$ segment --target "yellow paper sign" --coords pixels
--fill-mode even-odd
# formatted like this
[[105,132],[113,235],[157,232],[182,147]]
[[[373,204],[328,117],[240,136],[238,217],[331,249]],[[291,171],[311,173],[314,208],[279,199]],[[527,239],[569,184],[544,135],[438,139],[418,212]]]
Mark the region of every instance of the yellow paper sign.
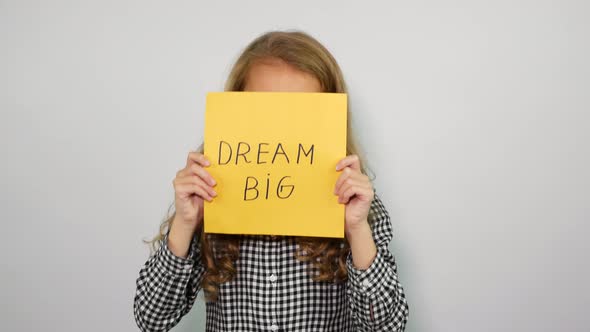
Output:
[[211,202],[204,201],[204,230],[208,233],[286,235],[329,237],[344,237],[344,207],[333,192],[339,173],[335,168],[338,161],[346,156],[347,95],[335,93],[259,92],[217,92],[207,94],[205,122],[204,152],[211,162],[207,170],[217,182],[215,189],[218,194]]

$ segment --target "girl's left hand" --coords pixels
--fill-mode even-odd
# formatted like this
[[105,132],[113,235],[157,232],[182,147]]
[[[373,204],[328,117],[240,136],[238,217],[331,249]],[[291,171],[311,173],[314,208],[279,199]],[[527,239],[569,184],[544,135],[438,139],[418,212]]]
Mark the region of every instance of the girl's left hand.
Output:
[[368,177],[361,172],[360,161],[357,155],[349,155],[339,161],[336,167],[336,171],[342,171],[336,183],[334,192],[338,197],[338,203],[346,204],[345,211],[345,229],[347,232],[363,225],[363,223],[367,223],[368,214],[374,195],[373,187]]

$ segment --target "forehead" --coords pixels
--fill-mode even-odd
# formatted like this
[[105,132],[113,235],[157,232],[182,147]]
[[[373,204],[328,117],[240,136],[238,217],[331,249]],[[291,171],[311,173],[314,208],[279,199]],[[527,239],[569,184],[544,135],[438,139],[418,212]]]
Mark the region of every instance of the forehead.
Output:
[[247,75],[244,91],[286,92],[322,92],[321,85],[318,79],[311,74],[300,70],[293,66],[279,59],[269,59],[262,61],[258,61],[251,66]]

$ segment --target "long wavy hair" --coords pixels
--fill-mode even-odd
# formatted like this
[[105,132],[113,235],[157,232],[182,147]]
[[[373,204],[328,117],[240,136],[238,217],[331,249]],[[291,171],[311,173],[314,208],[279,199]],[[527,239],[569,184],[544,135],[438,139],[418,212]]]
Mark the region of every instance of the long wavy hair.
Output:
[[[278,59],[302,71],[313,75],[318,79],[324,92],[347,93],[346,85],[340,68],[331,53],[316,39],[301,31],[272,31],[263,34],[251,42],[243,51],[233,66],[225,85],[225,91],[243,91],[251,67],[259,61]],[[200,236],[200,245],[202,261],[206,269],[201,285],[204,291],[207,301],[216,301],[221,284],[232,280],[237,273],[235,263],[239,256],[240,235],[204,233],[202,226],[195,236]],[[347,278],[346,258],[350,251],[348,241],[344,238],[296,237],[297,249],[294,257],[303,262],[309,262],[309,274],[313,280],[327,282],[344,282]],[[347,155],[356,154],[361,161],[361,170],[366,175],[368,171],[365,161],[352,131],[350,111],[350,106],[347,112]],[[168,216],[161,224],[159,234],[149,241],[143,241],[150,244],[153,253],[162,243],[162,239],[169,230],[176,212],[171,212],[174,202],[168,210]],[[203,153],[203,143],[196,151]]]

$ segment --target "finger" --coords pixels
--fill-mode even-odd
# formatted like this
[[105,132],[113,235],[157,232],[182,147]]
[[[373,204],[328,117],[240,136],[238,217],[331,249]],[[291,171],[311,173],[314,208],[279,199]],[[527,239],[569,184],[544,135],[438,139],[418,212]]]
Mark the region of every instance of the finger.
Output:
[[335,194],[340,196],[345,190],[352,186],[360,188],[364,190],[368,190],[372,191],[373,189],[372,184],[367,176],[363,174],[353,174],[343,180],[339,187],[336,191]]
[[[186,166],[186,167],[180,170],[176,173],[176,178],[183,178],[189,176],[195,175],[192,169],[191,170],[191,166]],[[195,165],[194,163],[190,165]]]
[[350,200],[351,197],[354,196],[355,192],[355,187],[353,186],[349,186],[347,185],[339,195],[339,200],[338,198],[339,203],[347,204]]
[[207,193],[207,191],[200,186],[196,184],[190,183],[186,183],[180,184],[175,185],[175,190],[178,196],[182,198],[187,198],[192,195],[196,195],[203,199],[208,201],[212,201],[212,197]]
[[344,183],[350,178],[352,174],[352,170],[349,168],[345,168],[341,173],[337,180],[335,184],[334,193],[337,194]]
[[369,199],[371,190],[369,189],[358,186],[348,186],[344,188],[340,196],[339,197],[339,202],[342,203],[347,204],[353,196],[354,197],[358,197],[364,200],[368,200]]
[[195,175],[190,175],[192,176],[188,176],[180,178],[177,181],[178,184],[182,184],[189,183],[198,185],[204,189],[209,193],[209,195],[213,197],[217,195],[216,191],[209,185],[206,183],[199,177]]
[[210,174],[210,173],[200,166],[195,164],[194,164],[190,166],[190,170],[192,174],[194,174],[198,176],[210,185],[215,187],[216,183],[216,182]]
[[359,157],[356,155],[350,155],[345,157],[338,162],[336,166],[336,170],[339,171],[345,168],[346,167],[350,167],[354,170],[360,171],[361,170]]
[[360,188],[363,189],[367,189],[368,187],[366,184],[361,181],[350,178],[349,177],[342,185],[336,193],[336,195],[341,196],[342,196],[345,191],[352,187]]
[[186,165],[187,167],[190,165],[195,163],[203,167],[207,167],[210,166],[210,162],[207,157],[200,153],[196,152],[189,152]]
[[347,182],[351,182],[358,183],[362,184],[364,182],[370,186],[370,182],[368,177],[358,171],[354,171],[347,166],[342,172],[336,182],[334,192],[336,194],[339,192],[342,185]]
[[210,201],[213,199],[207,193],[204,189],[194,184],[187,183],[183,184],[180,184],[175,187],[177,197],[181,199],[191,199],[194,197],[198,198],[202,200],[206,200]]
[[357,188],[358,190],[367,191],[372,190],[372,188],[371,186],[361,182],[351,182],[350,184],[346,184],[342,186],[340,190],[336,195],[341,196],[342,196],[345,191],[351,187]]

